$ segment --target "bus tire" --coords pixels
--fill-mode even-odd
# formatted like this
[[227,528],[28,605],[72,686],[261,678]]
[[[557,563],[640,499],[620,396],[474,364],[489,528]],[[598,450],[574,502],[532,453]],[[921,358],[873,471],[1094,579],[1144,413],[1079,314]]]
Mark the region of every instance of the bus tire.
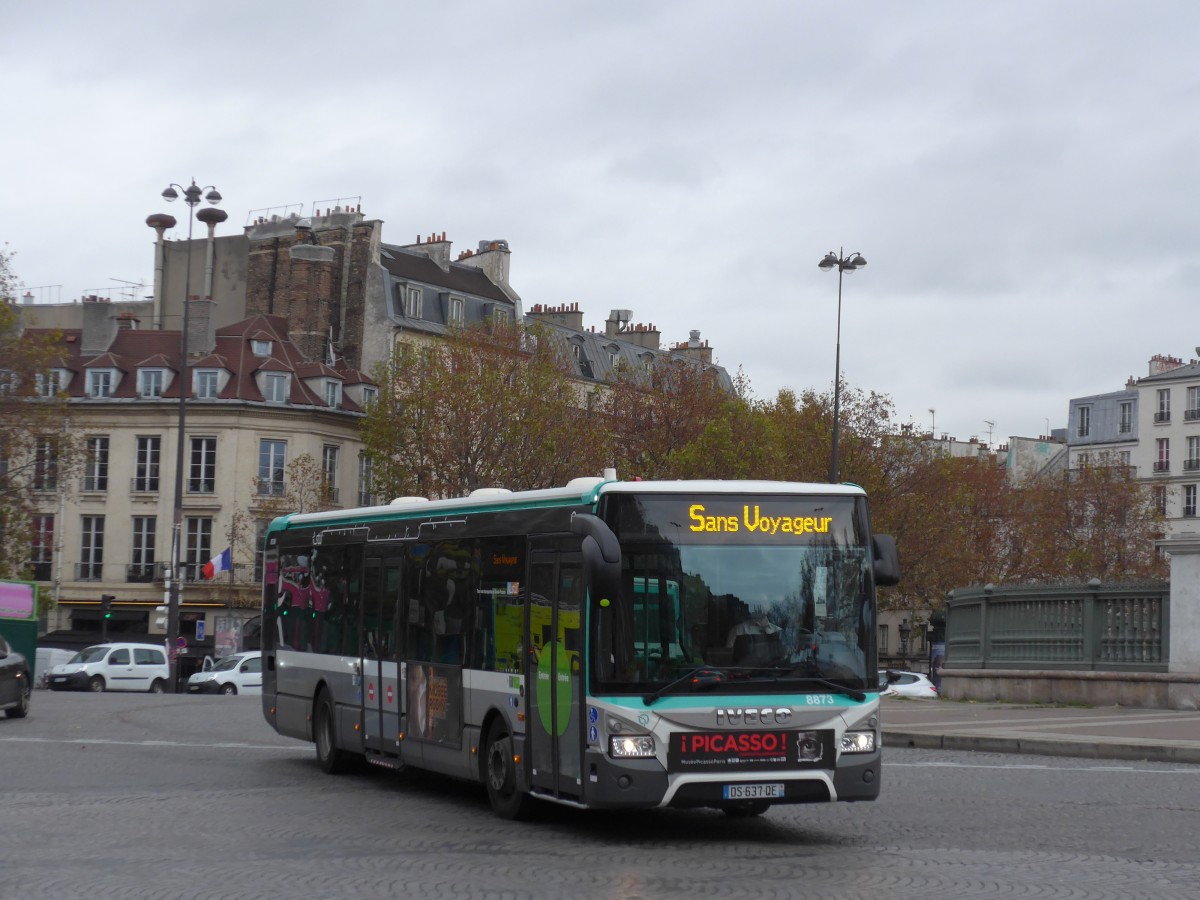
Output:
[[350,755],[337,747],[337,736],[334,706],[328,691],[322,688],[316,699],[314,713],[314,738],[317,760],[321,770],[327,774],[343,774],[350,769]]
[[733,818],[748,818],[762,815],[772,806],[770,800],[756,799],[728,805],[721,807],[726,815]]
[[484,779],[490,804],[494,812],[503,819],[516,820],[527,817],[531,801],[529,795],[518,790],[516,766],[513,760],[513,742],[503,721],[498,718],[488,730],[485,744],[484,763]]

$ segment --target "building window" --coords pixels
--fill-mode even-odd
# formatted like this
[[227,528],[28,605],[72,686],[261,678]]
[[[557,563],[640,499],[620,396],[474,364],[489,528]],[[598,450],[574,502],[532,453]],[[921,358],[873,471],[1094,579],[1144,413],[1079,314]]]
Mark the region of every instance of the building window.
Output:
[[262,383],[264,399],[268,402],[275,403],[284,403],[288,400],[289,388],[289,380],[288,375],[280,373],[264,373]]
[[1169,472],[1170,468],[1170,456],[1169,439],[1165,438],[1159,438],[1156,442],[1157,457],[1154,466],[1154,471],[1158,473]]
[[1155,414],[1155,422],[1170,422],[1170,388],[1157,390],[1157,410]]
[[1090,422],[1091,406],[1080,406],[1078,409],[1078,419],[1077,436],[1082,437],[1087,437],[1090,433]]
[[259,495],[281,496],[284,491],[284,476],[286,461],[286,441],[263,439],[260,443],[258,474],[258,491]]
[[449,301],[449,311],[448,324],[452,324],[461,325],[464,320],[464,300],[459,297],[451,297]]
[[19,379],[16,373],[10,369],[0,369],[0,396],[6,396],[16,393],[19,386]]
[[31,529],[30,562],[32,570],[32,580],[37,581],[53,581],[52,567],[54,544],[54,515],[32,515],[31,520]]
[[270,357],[272,350],[272,342],[265,340],[251,340],[251,349],[254,356],[259,357]]
[[102,581],[105,516],[81,516],[81,548],[78,581]]
[[414,287],[408,287],[405,294],[405,316],[411,318],[421,318],[422,314],[422,289]]
[[193,371],[193,391],[196,398],[201,399],[216,399],[218,395],[219,371],[211,369],[199,369]]
[[255,547],[253,580],[261,585],[264,577],[265,563],[265,553],[264,549],[266,533],[270,522],[265,520],[256,520],[255,527]]
[[212,517],[187,517],[185,524],[186,538],[185,579],[191,581],[200,581],[202,576],[201,569],[212,557]]
[[372,387],[362,387],[362,408],[365,410],[370,408],[377,400],[378,392],[376,388]]
[[1187,388],[1187,406],[1185,410],[1185,420],[1193,420],[1200,419],[1200,386],[1191,386]]
[[214,437],[197,437],[191,439],[190,458],[188,478],[188,492],[193,493],[201,493],[210,494],[215,492],[215,459],[218,440]]
[[1183,486],[1183,517],[1196,517],[1197,485],[1193,484],[1189,484]]
[[109,461],[109,436],[91,436],[85,440],[85,449],[84,470],[81,487],[82,492],[102,492],[107,490],[108,465]]
[[374,505],[373,486],[373,459],[365,454],[360,454],[359,459],[358,486],[358,505],[363,506]]
[[87,374],[87,384],[86,393],[89,398],[106,398],[112,396],[113,382],[112,370],[90,370]]
[[1124,401],[1120,405],[1119,432],[1124,434],[1131,433],[1133,420],[1133,404],[1129,401]]
[[57,491],[58,463],[58,450],[57,445],[50,437],[38,437],[35,447],[34,469],[32,483],[33,489],[39,491]]
[[132,487],[133,492],[157,492],[159,488],[159,472],[161,441],[159,436],[138,436],[136,440],[135,461],[135,471]]
[[334,503],[338,502],[337,490],[338,478],[339,447],[332,445],[324,445],[322,452],[322,470],[329,501]]
[[35,376],[36,392],[40,397],[53,397],[65,389],[67,381],[67,373],[60,369],[52,369],[44,373],[39,373]]
[[1165,517],[1167,513],[1167,494],[1165,485],[1157,485],[1153,487],[1152,493],[1154,508],[1159,515]]
[[1132,458],[1131,451],[1126,450],[1124,451],[1119,451],[1117,455],[1119,465],[1127,468],[1131,466]]
[[162,396],[165,380],[165,372],[161,369],[143,369],[138,371],[138,394],[143,398],[158,398]]
[[1200,470],[1200,436],[1187,436],[1187,454],[1184,461],[1184,470],[1189,471]]
[[496,304],[493,305],[492,318],[494,323],[499,324],[506,324],[510,321],[509,308]]
[[326,405],[331,408],[339,408],[341,403],[342,384],[334,379],[327,379],[324,384],[324,393]]
[[879,627],[879,636],[878,640],[879,644],[878,651],[880,654],[884,654],[888,653],[888,626],[882,623]]
[[135,516],[132,520],[132,552],[130,569],[127,580],[136,583],[147,583],[152,581],[154,574],[156,539],[156,516]]

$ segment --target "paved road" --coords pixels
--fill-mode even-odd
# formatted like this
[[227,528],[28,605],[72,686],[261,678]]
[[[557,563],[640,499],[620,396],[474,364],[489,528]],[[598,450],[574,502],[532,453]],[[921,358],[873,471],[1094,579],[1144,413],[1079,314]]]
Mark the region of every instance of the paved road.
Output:
[[309,746],[277,736],[263,723],[256,698],[36,693],[30,719],[0,721],[0,899],[85,898],[371,898],[394,897],[535,898],[915,898],[1005,896],[1052,898],[1194,898],[1199,897],[1200,767],[1156,763],[1109,764],[1093,760],[887,748],[883,797],[878,803],[776,808],[758,820],[735,821],[711,812],[586,813],[550,807],[532,824],[507,824],[492,817],[481,790],[436,778],[369,772],[334,779],[318,772]]

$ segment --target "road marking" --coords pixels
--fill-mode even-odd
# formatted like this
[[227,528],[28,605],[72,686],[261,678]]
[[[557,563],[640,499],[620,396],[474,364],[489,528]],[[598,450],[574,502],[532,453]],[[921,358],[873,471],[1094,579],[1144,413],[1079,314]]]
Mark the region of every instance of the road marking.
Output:
[[63,744],[165,747],[208,749],[214,748],[225,749],[270,750],[284,752],[294,752],[306,750],[304,746],[291,747],[274,745],[259,745],[227,742],[219,743],[201,743],[157,740],[131,741],[91,738],[72,738],[64,739],[6,736],[0,738],[0,743],[13,742]]
[[1185,774],[1200,775],[1200,766],[1190,766],[1182,768],[1166,768],[1148,769],[1131,766],[1098,765],[1092,766],[1073,766],[1038,764],[977,764],[946,762],[903,763],[888,761],[885,768],[949,768],[972,769],[992,769],[1010,771],[1016,769],[1055,771],[1099,772],[1106,773],[1116,772],[1142,774]]

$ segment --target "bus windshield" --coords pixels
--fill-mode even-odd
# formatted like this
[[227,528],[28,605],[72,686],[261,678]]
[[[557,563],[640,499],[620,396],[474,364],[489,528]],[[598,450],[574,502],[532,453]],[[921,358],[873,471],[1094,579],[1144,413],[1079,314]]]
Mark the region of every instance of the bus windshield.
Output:
[[628,494],[608,497],[604,515],[622,544],[621,593],[608,616],[596,616],[597,690],[617,692],[652,692],[701,667],[725,674],[728,685],[753,679],[780,685],[779,690],[796,690],[798,682],[815,679],[857,689],[873,685],[873,594],[865,500],[860,497],[782,496],[643,496]]

